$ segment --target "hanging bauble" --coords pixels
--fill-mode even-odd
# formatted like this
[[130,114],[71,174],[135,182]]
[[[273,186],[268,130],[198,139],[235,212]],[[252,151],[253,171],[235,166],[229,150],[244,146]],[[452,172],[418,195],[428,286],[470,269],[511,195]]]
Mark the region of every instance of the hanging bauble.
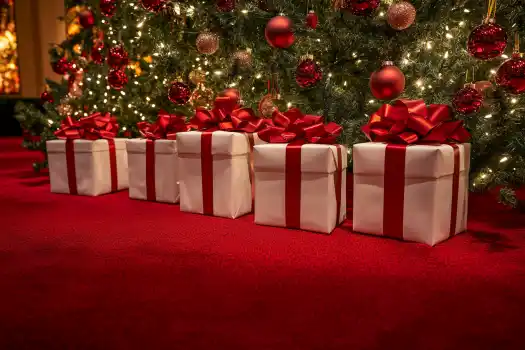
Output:
[[251,50],[240,50],[235,52],[232,56],[233,63],[239,67],[245,69],[251,68],[252,64],[252,55]]
[[84,76],[83,70],[79,70],[79,71],[73,74],[71,74],[68,80],[68,92],[70,97],[77,98],[81,96],[82,96],[83,92],[82,88],[82,84]]
[[368,16],[372,14],[378,7],[380,3],[380,0],[344,0],[341,8],[345,11],[347,11],[357,16]]
[[211,89],[204,86],[204,84],[200,84],[192,93],[190,99],[191,104],[194,108],[198,107],[202,107],[209,108],[212,104],[214,100],[214,91]]
[[499,68],[496,75],[496,83],[506,91],[512,94],[521,94],[525,92],[525,59],[522,54],[515,53],[512,58],[504,62]]
[[479,111],[483,104],[483,95],[475,89],[473,84],[466,84],[463,88],[456,93],[453,100],[453,104],[454,108],[457,112],[465,115],[477,112]]
[[124,70],[120,69],[112,69],[108,74],[107,80],[111,88],[116,89],[114,90],[119,90],[123,89],[128,82],[128,78],[126,73]]
[[206,78],[205,72],[203,70],[195,69],[189,73],[189,79],[193,84],[198,85],[199,85],[205,82]]
[[102,43],[98,43],[100,44],[95,44],[92,48],[91,55],[92,61],[97,64],[103,64],[105,60],[104,51],[104,44]]
[[129,61],[128,53],[126,51],[122,45],[120,45],[110,48],[107,61],[108,61],[108,65],[113,69],[120,69],[128,65]]
[[217,9],[221,12],[230,12],[234,10],[235,8],[235,0],[216,0],[216,5]]
[[116,0],[100,0],[100,10],[103,15],[110,18],[113,17],[116,11]]
[[232,88],[227,88],[220,93],[219,96],[223,97],[227,97],[235,101],[237,105],[241,103],[241,95],[238,89]]
[[502,55],[507,45],[507,34],[504,28],[495,23],[493,19],[488,22],[478,26],[471,32],[468,39],[467,48],[470,55],[476,58],[483,60],[491,59]]
[[159,12],[166,6],[167,0],[140,0],[142,4],[143,7],[148,11],[157,13]]
[[47,103],[51,103],[51,105],[54,101],[53,95],[50,92],[46,90],[41,94],[41,101],[43,104]]
[[95,23],[95,19],[92,11],[88,9],[86,9],[78,13],[79,21],[80,25],[85,29],[89,29],[93,27]]
[[298,85],[302,88],[307,88],[315,86],[322,78],[322,71],[318,63],[314,61],[312,57],[307,57],[300,62],[296,70],[296,81]]
[[268,95],[263,96],[258,105],[258,109],[260,113],[263,117],[268,118],[272,117],[273,113],[277,108],[274,102],[274,95],[270,94],[266,94]]
[[318,24],[318,17],[314,10],[310,10],[306,17],[306,26],[312,29],[316,29],[316,28]]
[[405,77],[402,71],[390,61],[385,61],[380,69],[372,73],[369,84],[372,93],[377,99],[386,100],[396,99],[403,91],[405,87]]
[[69,104],[70,100],[70,98],[69,97],[65,97],[60,100],[60,104],[57,107],[57,111],[60,116],[64,117],[71,116],[73,113],[73,107]]
[[170,87],[168,93],[168,99],[172,102],[178,105],[182,105],[187,103],[189,100],[191,96],[191,91],[189,87],[185,83],[179,82],[173,82]]
[[287,48],[291,46],[295,41],[295,37],[292,29],[293,25],[292,21],[288,17],[284,16],[276,16],[269,21],[266,26],[265,31],[265,36],[267,41],[272,47],[279,48]]
[[197,36],[196,43],[197,51],[202,54],[210,55],[215,53],[219,48],[220,37],[217,34],[206,31],[201,33]]
[[416,16],[416,10],[414,6],[410,2],[404,1],[400,1],[393,4],[388,8],[387,13],[387,21],[389,25],[393,28],[397,30],[402,30],[406,29],[412,25],[415,20]]
[[54,72],[58,74],[63,75],[70,71],[72,66],[70,62],[64,57],[62,57],[57,61],[52,64],[52,68]]

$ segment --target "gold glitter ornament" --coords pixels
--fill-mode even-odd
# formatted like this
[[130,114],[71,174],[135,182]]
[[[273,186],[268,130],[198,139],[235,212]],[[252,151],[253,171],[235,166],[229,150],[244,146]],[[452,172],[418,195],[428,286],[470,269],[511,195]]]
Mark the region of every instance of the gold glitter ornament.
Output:
[[73,111],[73,107],[69,104],[69,98],[66,97],[66,98],[61,99],[60,104],[57,108],[58,114],[63,117],[66,117],[72,115]]
[[197,69],[192,71],[189,74],[189,78],[192,83],[196,85],[198,85],[204,83],[206,76],[204,71]]
[[202,54],[210,55],[215,53],[219,48],[219,42],[220,38],[217,34],[205,31],[200,33],[197,37],[196,42],[197,51]]
[[211,89],[204,86],[204,84],[199,84],[193,92],[190,98],[190,102],[194,108],[201,107],[210,108],[214,100],[214,91]]
[[416,16],[416,10],[414,6],[410,3],[406,1],[400,1],[393,4],[388,8],[387,13],[387,21],[392,28],[398,30],[402,30],[406,29],[412,25],[415,20]]
[[252,60],[253,60],[251,51],[252,50],[249,49],[245,50],[240,50],[236,52],[232,55],[233,63],[237,65],[241,68],[251,68],[252,64]]
[[258,107],[259,112],[266,118],[268,118],[272,117],[273,113],[277,108],[273,101],[275,97],[271,95],[273,94],[266,94],[260,101]]

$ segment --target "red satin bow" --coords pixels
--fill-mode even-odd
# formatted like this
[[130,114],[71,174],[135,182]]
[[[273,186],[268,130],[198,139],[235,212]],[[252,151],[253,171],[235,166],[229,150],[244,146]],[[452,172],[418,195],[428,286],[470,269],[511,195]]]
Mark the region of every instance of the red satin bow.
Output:
[[283,113],[277,110],[273,114],[273,125],[272,125],[258,133],[259,137],[263,140],[270,143],[288,143],[292,142],[305,143],[332,144],[336,142],[337,137],[341,134],[342,130],[341,126],[333,122],[324,125],[322,116],[307,115],[303,115],[301,111],[297,108],[293,108]]
[[178,132],[188,131],[190,128],[186,122],[183,116],[177,115],[169,115],[165,110],[160,110],[157,119],[155,123],[143,122],[136,123],[138,128],[143,137],[153,140],[158,139],[162,139],[175,140]]
[[267,127],[268,121],[257,117],[251,108],[240,108],[234,99],[227,97],[217,97],[214,102],[214,107],[211,111],[203,108],[197,108],[195,115],[190,122],[193,128],[199,130],[214,131],[218,130],[229,131],[238,131],[252,133]]
[[117,120],[108,113],[103,114],[98,112],[87,117],[82,118],[76,122],[71,116],[66,117],[61,123],[61,128],[54,133],[60,139],[85,139],[89,140],[106,139],[112,139],[117,135],[118,129],[118,125]]
[[460,143],[465,142],[470,138],[470,133],[463,127],[463,121],[452,121],[452,118],[449,106],[432,104],[427,107],[423,100],[396,100],[393,105],[384,105],[370,117],[369,123],[362,127],[362,130],[371,141],[408,144],[421,143],[439,143],[456,142]]

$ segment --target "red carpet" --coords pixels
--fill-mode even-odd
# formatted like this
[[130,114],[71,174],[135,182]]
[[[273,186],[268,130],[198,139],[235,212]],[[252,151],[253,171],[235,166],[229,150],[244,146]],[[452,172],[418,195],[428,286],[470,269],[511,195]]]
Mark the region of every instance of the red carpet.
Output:
[[178,206],[128,200],[126,192],[95,198],[50,194],[47,177],[32,173],[31,161],[39,155],[21,150],[17,139],[0,139],[0,350],[45,349],[172,349],[315,350],[338,349],[523,349],[525,316],[525,218],[480,196],[471,200],[470,231],[433,248],[351,233],[351,221],[330,236],[253,225],[251,216],[231,220],[180,213]]

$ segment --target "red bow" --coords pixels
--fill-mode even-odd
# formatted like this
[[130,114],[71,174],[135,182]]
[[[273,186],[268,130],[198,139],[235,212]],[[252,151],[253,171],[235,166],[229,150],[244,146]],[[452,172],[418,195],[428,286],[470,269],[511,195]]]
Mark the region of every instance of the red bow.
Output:
[[370,117],[369,123],[362,127],[362,130],[372,142],[404,143],[402,144],[427,143],[466,142],[470,137],[470,133],[463,127],[463,121],[452,121],[449,105],[432,105],[426,106],[423,100],[396,100],[393,105],[384,105]]
[[143,122],[136,123],[138,128],[143,137],[153,140],[158,139],[162,139],[175,140],[177,132],[183,132],[189,130],[189,126],[186,122],[183,116],[179,115],[169,115],[165,110],[160,110],[157,119],[155,123]]
[[240,108],[235,99],[228,97],[217,97],[214,102],[214,107],[211,111],[203,108],[197,108],[195,115],[190,122],[193,128],[199,130],[214,131],[218,130],[229,131],[238,131],[252,133],[265,128],[269,124],[267,120],[257,117],[251,108]]
[[117,120],[108,113],[103,114],[98,112],[86,117],[82,118],[76,122],[70,115],[62,121],[60,129],[55,132],[55,135],[60,139],[85,139],[89,140],[106,139],[112,139],[117,135],[118,129],[118,125]]
[[282,113],[276,109],[273,114],[273,125],[272,125],[258,133],[259,137],[263,140],[270,143],[288,143],[292,142],[305,143],[332,144],[336,142],[337,137],[341,134],[342,130],[341,126],[333,122],[324,125],[322,116],[307,115],[303,115],[299,109],[294,108]]

